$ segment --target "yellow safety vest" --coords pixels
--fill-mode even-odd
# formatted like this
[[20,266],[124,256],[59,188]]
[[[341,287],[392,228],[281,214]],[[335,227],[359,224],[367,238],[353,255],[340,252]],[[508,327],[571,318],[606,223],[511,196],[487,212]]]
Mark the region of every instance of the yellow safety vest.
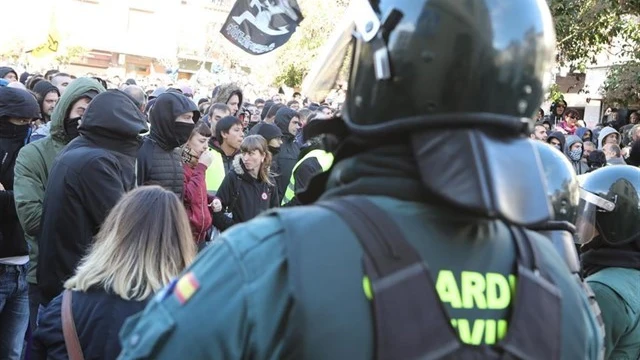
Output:
[[213,155],[213,159],[211,164],[208,168],[206,172],[205,177],[206,187],[208,192],[217,192],[220,186],[226,175],[223,158],[221,154],[217,151],[209,148]]
[[318,161],[322,169],[322,172],[326,172],[331,166],[333,162],[334,158],[333,154],[322,150],[318,149],[311,151],[307,154],[300,160],[294,165],[291,175],[290,182],[287,188],[281,204],[284,205],[292,200],[295,196],[295,172],[299,165],[307,159],[310,158],[315,157]]

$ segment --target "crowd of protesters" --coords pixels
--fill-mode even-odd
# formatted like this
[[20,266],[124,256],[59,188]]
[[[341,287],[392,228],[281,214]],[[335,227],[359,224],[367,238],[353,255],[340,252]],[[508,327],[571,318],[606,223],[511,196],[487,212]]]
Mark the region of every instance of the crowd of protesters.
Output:
[[631,110],[624,111],[614,108],[607,108],[600,122],[592,128],[587,127],[584,121],[580,119],[578,110],[567,107],[567,103],[563,100],[559,100],[552,105],[550,115],[545,115],[543,109],[539,110],[536,123],[530,138],[547,142],[555,147],[569,159],[578,175],[582,175],[608,165],[625,165],[640,166],[640,112]]
[[[304,139],[302,129],[312,121],[321,121],[339,113],[345,90],[338,88],[324,104],[314,103],[295,92],[290,99],[280,93],[257,99],[246,99],[242,88],[234,83],[218,85],[207,97],[196,100],[190,86],[181,85],[144,89],[131,80],[116,86],[96,77],[78,77],[54,71],[43,74],[18,74],[9,67],[0,68],[0,359],[66,359],[79,351],[87,358],[116,358],[121,350],[119,333],[126,319],[140,312],[151,297],[166,286],[192,262],[198,252],[213,242],[219,234],[236,224],[247,221],[274,207],[299,205],[298,196],[316,174],[331,167],[330,138]],[[609,108],[600,123],[589,129],[578,112],[561,100],[554,103],[548,116],[540,109],[530,138],[551,144],[568,159],[578,176],[606,166],[640,166],[640,113]],[[70,323],[75,329],[78,346],[71,346],[67,329]]]
[[19,74],[11,68],[0,67],[0,286],[0,359],[38,358],[65,359],[70,354],[63,329],[71,318],[85,358],[115,358],[120,350],[117,334],[125,319],[143,309],[145,302],[191,262],[197,250],[207,246],[219,233],[238,223],[247,221],[270,208],[296,205],[293,195],[284,201],[287,188],[302,189],[311,176],[324,168],[319,165],[297,166],[300,159],[314,149],[314,141],[302,141],[301,130],[308,122],[332,116],[345,96],[339,91],[330,105],[309,102],[296,92],[290,100],[280,93],[251,100],[244,97],[243,90],[234,83],[217,86],[208,97],[196,100],[192,89],[184,84],[147,90],[130,81],[114,86],[97,77],[78,77],[55,71],[44,74]]

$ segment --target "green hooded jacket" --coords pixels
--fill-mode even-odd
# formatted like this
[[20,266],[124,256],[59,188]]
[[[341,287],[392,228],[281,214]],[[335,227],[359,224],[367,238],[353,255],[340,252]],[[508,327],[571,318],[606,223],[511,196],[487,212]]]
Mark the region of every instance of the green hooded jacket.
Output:
[[218,91],[212,98],[212,104],[217,103],[227,104],[230,98],[234,95],[238,95],[239,99],[239,107],[241,108],[243,104],[243,94],[241,88],[235,83],[228,83],[219,86]]
[[49,172],[57,155],[65,146],[71,140],[64,129],[64,120],[70,111],[73,104],[88,91],[104,92],[106,90],[96,81],[89,78],[79,78],[69,85],[57,104],[51,117],[50,133],[47,137],[24,146],[19,152],[15,166],[14,192],[16,208],[19,220],[25,232],[25,238],[29,245],[30,266],[27,277],[28,283],[37,284],[36,275],[38,252],[37,234],[39,234],[44,196]]

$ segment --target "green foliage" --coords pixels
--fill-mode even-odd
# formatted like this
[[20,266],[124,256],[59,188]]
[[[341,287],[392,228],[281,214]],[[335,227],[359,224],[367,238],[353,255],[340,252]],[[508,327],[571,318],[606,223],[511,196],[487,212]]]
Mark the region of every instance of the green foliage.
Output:
[[584,72],[587,65],[592,65],[596,63],[598,54],[609,51],[611,55],[632,59],[630,62],[612,67],[609,71],[606,82],[600,90],[604,96],[605,102],[625,105],[639,102],[638,95],[640,91],[639,65],[640,57],[640,0],[548,0],[549,5],[554,19],[557,38],[558,56],[558,64],[562,66],[569,66],[572,71]]
[[289,41],[281,48],[277,50],[277,70],[273,82],[274,87],[283,84],[293,88],[299,87],[317,56],[320,49],[327,40],[343,16],[349,1],[345,0],[326,1],[322,0],[299,0],[298,3],[303,13],[304,19]]
[[640,61],[632,61],[622,65],[614,66],[610,69],[606,80],[601,89],[606,103],[626,106],[640,103]]
[[59,50],[54,59],[58,65],[69,65],[72,61],[80,59],[85,56],[89,50],[83,47],[79,46],[70,46]]
[[25,49],[24,43],[22,40],[14,39],[10,39],[0,45],[0,63],[4,63],[13,64],[18,62],[23,57]]
[[277,76],[275,79],[275,84],[283,84],[289,87],[293,88],[299,86],[302,82],[305,74],[302,68],[294,65],[290,64],[288,68],[283,69]]
[[559,100],[564,100],[564,96],[562,92],[560,91],[559,86],[560,85],[553,83],[555,84],[552,84],[549,90],[549,95],[547,100],[548,100],[553,103],[554,103]]
[[621,47],[619,55],[633,55],[638,52],[637,44],[640,39],[640,23],[631,16],[640,14],[640,0],[548,0],[554,20],[557,38],[558,54],[558,61],[560,65],[568,65],[577,70],[589,63],[594,64],[597,55],[608,49],[618,41]]

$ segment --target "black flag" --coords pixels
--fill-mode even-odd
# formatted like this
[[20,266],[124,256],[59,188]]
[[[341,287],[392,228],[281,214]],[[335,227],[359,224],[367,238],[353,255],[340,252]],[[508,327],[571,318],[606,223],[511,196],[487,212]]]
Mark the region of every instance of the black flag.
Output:
[[248,53],[258,55],[272,51],[287,42],[303,18],[296,0],[237,0],[221,30],[222,34],[230,41]]

